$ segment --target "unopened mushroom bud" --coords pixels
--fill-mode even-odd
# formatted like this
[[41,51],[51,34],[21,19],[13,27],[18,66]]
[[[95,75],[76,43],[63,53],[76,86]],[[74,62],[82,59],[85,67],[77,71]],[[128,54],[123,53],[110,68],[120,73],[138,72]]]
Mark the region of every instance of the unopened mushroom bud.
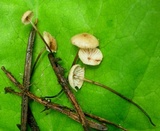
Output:
[[99,43],[98,39],[94,36],[90,34],[86,33],[81,33],[83,34],[78,34],[72,37],[71,39],[71,43],[76,46],[80,48],[96,48],[98,45],[99,47]]
[[29,10],[27,11],[23,14],[23,15],[21,20],[24,25],[25,23],[25,25],[30,23],[33,17],[33,12]]
[[49,33],[45,31],[43,33],[43,37],[46,42],[50,48],[50,51],[46,45],[46,50],[50,52],[51,49],[52,52],[56,52],[57,48],[57,44],[55,38]]
[[99,65],[101,63],[103,56],[101,51],[99,50],[101,49],[95,48],[93,49],[80,49],[78,53],[78,55],[81,61],[85,64],[94,66],[95,65]]

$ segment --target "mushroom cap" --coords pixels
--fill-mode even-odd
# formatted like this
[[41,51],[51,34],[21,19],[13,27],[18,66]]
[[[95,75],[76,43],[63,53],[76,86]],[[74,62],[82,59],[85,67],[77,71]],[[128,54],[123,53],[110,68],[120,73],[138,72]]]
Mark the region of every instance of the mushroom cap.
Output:
[[33,12],[29,10],[27,11],[23,14],[23,15],[21,19],[22,23],[26,25],[27,24],[29,24],[33,16]]
[[84,68],[81,68],[79,64],[76,64],[75,66],[74,64],[70,70],[68,78],[69,83],[72,88],[76,91],[77,91],[76,86],[79,90],[83,84],[84,74],[85,73]]
[[[56,52],[57,48],[57,44],[55,38],[49,33],[45,31],[43,33],[43,37],[46,42],[50,48],[52,52]],[[46,50],[50,52],[50,51],[46,45]]]
[[95,65],[99,65],[101,63],[103,56],[102,51],[101,53],[100,49],[96,48],[92,49],[80,49],[78,53],[78,55],[81,61],[85,64],[94,66]]
[[80,33],[82,34],[78,34],[72,37],[71,39],[71,43],[76,46],[80,48],[95,48],[99,46],[99,42],[97,38],[94,36],[90,34],[86,33]]

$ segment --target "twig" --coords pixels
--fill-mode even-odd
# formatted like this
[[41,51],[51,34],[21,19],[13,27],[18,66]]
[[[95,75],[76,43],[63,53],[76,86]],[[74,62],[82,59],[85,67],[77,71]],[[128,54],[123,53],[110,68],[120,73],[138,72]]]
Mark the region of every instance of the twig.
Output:
[[64,76],[63,71],[62,73],[62,68],[58,63],[58,61],[51,52],[50,54],[49,52],[48,57],[50,62],[55,73],[57,77],[58,81],[64,90],[64,91],[72,103],[79,116],[80,120],[85,131],[86,131],[90,130],[88,128],[88,124],[86,120],[86,118],[82,110],[77,101],[75,97],[71,91],[69,87],[68,81],[67,80]]
[[89,117],[103,123],[109,124],[124,131],[128,131],[128,130],[121,126],[110,121],[105,119],[98,116],[93,115],[88,113],[85,113],[85,116]]
[[42,55],[42,54],[46,49],[47,48],[43,48],[40,52],[36,58],[36,59],[33,65],[31,73],[31,77],[32,77],[36,66],[38,61]]
[[32,112],[30,106],[28,109],[28,115],[29,115],[28,119],[28,123],[32,131],[40,131],[39,127]]
[[[28,91],[29,90],[30,82],[31,71],[31,67],[33,52],[33,48],[35,36],[36,31],[34,30],[36,29],[32,29],[29,36],[28,44],[26,54],[25,66],[24,70],[23,81],[24,91]],[[28,107],[29,108],[28,104],[29,100],[27,95],[24,93],[22,93],[22,97],[21,112],[21,131],[26,131],[27,129],[28,111]]]

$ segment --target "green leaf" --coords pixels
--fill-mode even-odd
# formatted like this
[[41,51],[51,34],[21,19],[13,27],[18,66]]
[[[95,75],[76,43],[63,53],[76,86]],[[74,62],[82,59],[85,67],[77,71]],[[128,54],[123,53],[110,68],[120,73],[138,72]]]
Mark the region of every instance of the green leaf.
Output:
[[[21,17],[24,12],[28,10],[33,10],[34,14],[34,18],[38,17],[38,27],[40,32],[47,31],[51,33],[56,38],[58,45],[57,57],[62,59],[61,65],[66,69],[66,74],[68,73],[72,62],[78,49],[71,44],[70,39],[73,35],[84,32],[91,33],[99,39],[100,43],[100,48],[103,53],[104,57],[101,65],[94,67],[86,66],[79,62],[86,70],[86,78],[94,80],[109,86],[119,92],[131,99],[143,107],[150,115],[157,127],[152,127],[145,115],[134,106],[106,90],[100,87],[95,86],[88,83],[84,83],[83,88],[77,92],[73,91],[83,110],[90,113],[97,115],[121,125],[131,131],[160,131],[160,105],[158,104],[160,100],[160,80],[160,44],[159,40],[160,36],[160,7],[160,0],[109,0],[105,1],[101,0],[97,1],[91,0],[86,1],[84,0],[79,1],[67,0],[51,1],[35,0],[37,1],[29,0],[22,1],[12,0],[0,0],[1,7],[0,12],[1,16],[0,31],[0,38],[1,42],[0,47],[0,66],[4,66],[13,73],[13,74],[21,83],[22,81],[27,42],[29,33],[31,29],[30,25],[24,26],[21,22]],[[4,73],[0,70],[0,97],[1,101],[0,106],[0,130],[19,130],[16,126],[20,121],[21,100],[19,97],[4,93],[4,87],[11,86],[18,91],[16,87],[7,79]],[[50,65],[47,57],[47,53],[44,53],[37,66],[32,81],[31,91],[38,96],[53,95],[59,92],[61,88]],[[83,130],[81,125],[64,115],[52,110],[43,113],[39,113],[45,108],[41,105],[31,101],[32,110],[42,131],[47,130],[70,131],[74,130],[79,131]],[[51,101],[64,105],[71,106],[70,102],[64,94]],[[35,45],[34,60],[44,45],[41,39],[37,36]],[[109,125],[109,131],[119,130]]]

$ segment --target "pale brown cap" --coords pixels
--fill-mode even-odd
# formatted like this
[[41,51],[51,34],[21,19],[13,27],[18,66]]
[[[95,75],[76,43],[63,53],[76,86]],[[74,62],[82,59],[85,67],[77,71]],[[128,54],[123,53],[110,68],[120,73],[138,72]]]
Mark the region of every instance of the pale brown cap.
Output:
[[71,43],[76,46],[80,48],[95,48],[99,46],[99,42],[97,38],[94,36],[90,34],[86,33],[81,33],[83,34],[78,34],[72,37],[71,39]]
[[[57,48],[57,46],[56,39],[49,33],[45,31],[43,33],[43,37],[46,42],[50,48],[52,52],[56,52]],[[46,47],[46,50],[50,52],[51,51],[47,48],[49,47]]]
[[22,23],[26,25],[27,24],[29,24],[33,16],[33,12],[29,10],[27,11],[23,14],[23,15],[21,19]]

